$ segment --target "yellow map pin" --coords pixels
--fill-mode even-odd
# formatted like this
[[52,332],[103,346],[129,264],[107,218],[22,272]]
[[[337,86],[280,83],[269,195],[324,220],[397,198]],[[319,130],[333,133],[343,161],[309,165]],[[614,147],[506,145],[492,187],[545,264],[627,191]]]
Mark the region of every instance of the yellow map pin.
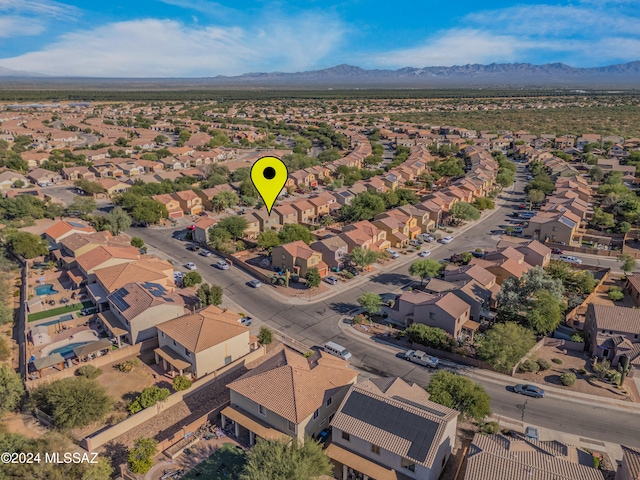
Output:
[[286,165],[278,158],[270,156],[259,158],[253,165],[250,174],[251,180],[264,202],[269,215],[276,200],[286,183],[288,176],[288,171]]

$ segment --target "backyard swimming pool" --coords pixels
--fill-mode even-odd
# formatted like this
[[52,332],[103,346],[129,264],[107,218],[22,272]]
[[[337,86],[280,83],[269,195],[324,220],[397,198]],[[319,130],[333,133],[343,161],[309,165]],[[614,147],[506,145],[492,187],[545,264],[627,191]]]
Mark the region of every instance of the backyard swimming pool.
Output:
[[41,352],[41,357],[54,353],[60,353],[65,358],[72,358],[74,355],[73,348],[100,340],[95,332],[91,330],[85,330],[87,331],[82,331],[65,340],[53,343],[44,347]]
[[61,353],[62,357],[66,359],[73,358],[75,355],[73,351],[74,348],[85,345],[93,342],[80,342],[76,343],[71,343],[61,347],[55,349],[50,351],[49,355],[56,353]]
[[64,322],[68,321],[73,320],[73,315],[64,315],[57,319],[42,323],[40,323],[36,326],[48,326],[58,324],[62,325]]
[[52,284],[42,284],[44,285],[39,285],[34,287],[34,288],[36,295],[40,296],[54,294],[59,293],[58,291],[54,289]]

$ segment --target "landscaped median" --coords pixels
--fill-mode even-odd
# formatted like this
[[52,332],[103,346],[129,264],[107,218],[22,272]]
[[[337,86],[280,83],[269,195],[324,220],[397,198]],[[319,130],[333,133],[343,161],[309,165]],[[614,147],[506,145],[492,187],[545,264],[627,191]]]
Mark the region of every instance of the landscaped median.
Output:
[[28,322],[31,322],[48,318],[67,313],[78,311],[84,308],[89,308],[94,306],[92,302],[86,301],[77,304],[69,305],[34,313],[28,315]]

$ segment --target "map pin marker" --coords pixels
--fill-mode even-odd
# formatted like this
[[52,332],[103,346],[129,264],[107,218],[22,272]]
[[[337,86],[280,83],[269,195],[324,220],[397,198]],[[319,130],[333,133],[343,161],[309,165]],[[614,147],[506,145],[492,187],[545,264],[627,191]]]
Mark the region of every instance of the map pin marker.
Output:
[[278,196],[284,187],[288,177],[288,171],[286,166],[280,159],[270,156],[259,158],[253,165],[250,174],[252,182],[265,204],[269,215],[274,204]]

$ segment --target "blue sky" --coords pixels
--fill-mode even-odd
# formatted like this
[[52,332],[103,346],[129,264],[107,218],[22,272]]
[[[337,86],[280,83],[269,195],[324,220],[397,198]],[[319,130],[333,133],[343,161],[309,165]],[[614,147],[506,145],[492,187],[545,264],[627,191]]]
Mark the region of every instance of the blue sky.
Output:
[[344,63],[370,68],[389,68],[460,65],[470,63],[532,62],[537,64],[557,62],[586,67],[640,60],[640,0],[600,0],[493,2],[425,0],[326,0],[288,1],[130,0],[88,1],[70,0],[0,0],[0,67],[56,75],[112,77],[191,77],[239,74],[262,71],[297,71],[324,68]]

